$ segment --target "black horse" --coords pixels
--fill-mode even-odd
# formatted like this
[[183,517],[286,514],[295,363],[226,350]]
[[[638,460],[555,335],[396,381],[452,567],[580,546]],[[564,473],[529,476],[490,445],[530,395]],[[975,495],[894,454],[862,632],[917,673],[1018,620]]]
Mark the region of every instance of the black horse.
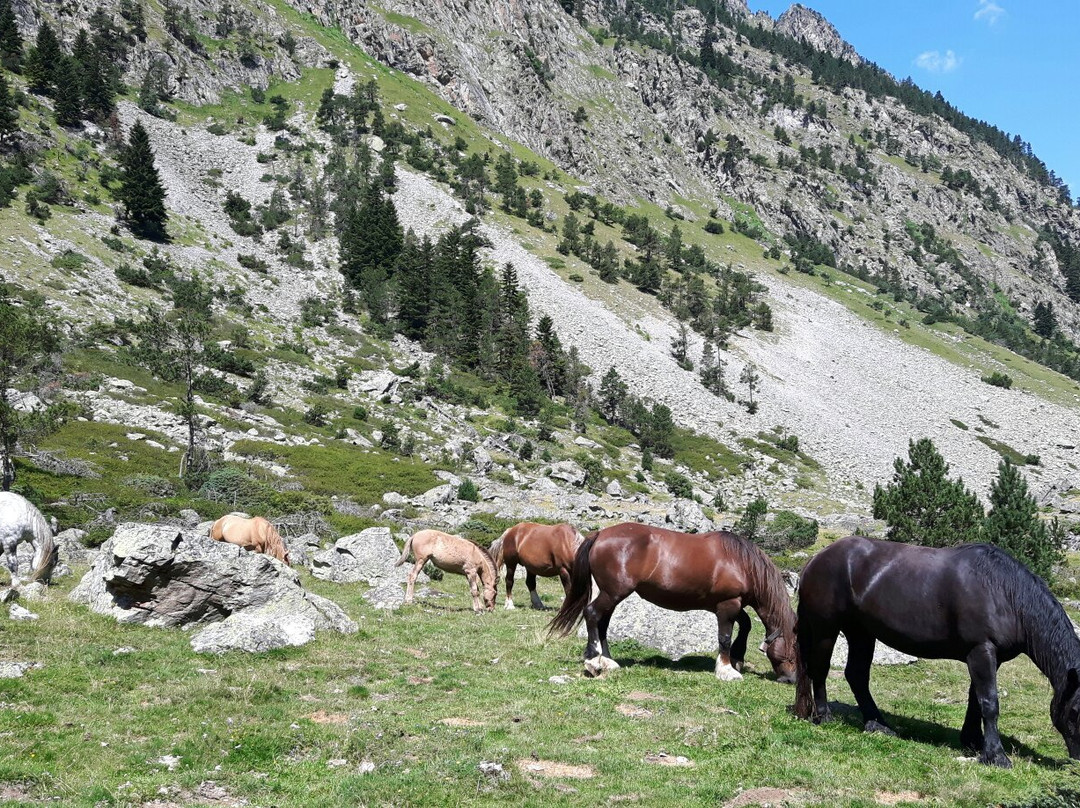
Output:
[[961,743],[980,752],[979,762],[1010,768],[998,731],[997,666],[1025,652],[1053,685],[1051,716],[1073,759],[1080,756],[1080,643],[1064,610],[1040,579],[1003,551],[990,545],[974,544],[945,549],[926,548],[854,536],[837,541],[809,561],[802,575],[797,615],[798,669],[795,714],[819,723],[830,719],[825,682],[836,637],[842,630],[850,647],[845,675],[862,714],[866,730],[893,734],[869,691],[869,675],[876,639],[917,657],[957,659],[967,664],[971,680],[966,715],[961,732]]

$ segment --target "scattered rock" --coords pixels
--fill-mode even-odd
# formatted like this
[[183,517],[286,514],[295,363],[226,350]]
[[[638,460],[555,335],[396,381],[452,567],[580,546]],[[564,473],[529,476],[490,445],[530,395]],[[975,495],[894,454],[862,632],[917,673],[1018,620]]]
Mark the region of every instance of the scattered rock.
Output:
[[436,122],[451,126],[456,125],[456,120],[448,115],[437,113],[433,115],[433,118]]
[[549,477],[562,480],[576,486],[583,486],[586,476],[584,469],[575,462],[568,460],[564,460],[553,464],[550,471]]
[[9,607],[9,615],[10,619],[20,621],[33,621],[39,619],[39,615],[28,610],[17,603],[11,603]]
[[174,771],[179,765],[182,759],[180,756],[170,755],[162,755],[156,762],[166,767],[170,771]]
[[0,661],[0,679],[19,678],[23,677],[28,670],[37,669],[43,667],[40,663],[34,662]]
[[404,604],[405,594],[400,582],[394,581],[384,581],[369,589],[363,596],[374,608],[392,610],[398,609]]
[[[312,574],[317,578],[337,583],[366,583],[373,586],[389,581],[400,583],[406,580],[408,573],[408,566],[394,567],[401,554],[388,528],[375,527],[338,539],[332,548],[314,554],[312,561]],[[427,579],[422,573],[418,580],[425,583]]]
[[105,544],[95,564],[69,596],[72,601],[88,605],[93,611],[115,617],[119,621],[159,627],[203,628],[190,639],[195,651],[217,653],[229,650],[261,651],[309,642],[318,630],[328,629],[353,634],[358,627],[336,604],[304,590],[295,571],[266,555],[246,551],[234,545],[212,541],[207,536],[169,526],[124,523]]
[[613,479],[607,483],[605,490],[608,495],[614,498],[620,498],[624,496],[624,493],[621,485],[618,480]]
[[548,681],[553,684],[561,685],[570,683],[572,681],[572,677],[567,675],[557,675],[549,677]]
[[495,780],[499,780],[506,781],[510,779],[510,773],[504,769],[501,763],[490,761],[481,761],[478,766],[481,773]]
[[680,498],[675,501],[665,516],[665,522],[680,530],[688,532],[708,532],[715,529],[714,524],[704,514],[700,506],[694,501]]
[[189,528],[194,528],[202,522],[200,515],[192,509],[182,509],[178,515],[183,526]]
[[695,763],[684,756],[671,756],[666,753],[660,752],[661,753],[647,754],[644,758],[644,762],[667,766],[678,767],[694,767]]
[[313,533],[307,533],[294,538],[285,538],[284,540],[289,553],[291,563],[295,566],[302,567],[307,567],[311,564],[314,554],[320,551],[322,545],[318,535]]
[[97,557],[98,552],[97,548],[88,548],[84,543],[87,533],[83,530],[76,528],[71,528],[57,534],[54,539],[59,551],[60,560],[71,566],[77,566],[91,565]]
[[47,588],[45,584],[39,581],[35,581],[21,586],[20,599],[28,601],[42,601],[46,599],[47,593]]
[[767,787],[749,789],[740,793],[724,804],[723,808],[746,808],[750,806],[778,806],[787,805],[801,801],[801,793],[799,792]]

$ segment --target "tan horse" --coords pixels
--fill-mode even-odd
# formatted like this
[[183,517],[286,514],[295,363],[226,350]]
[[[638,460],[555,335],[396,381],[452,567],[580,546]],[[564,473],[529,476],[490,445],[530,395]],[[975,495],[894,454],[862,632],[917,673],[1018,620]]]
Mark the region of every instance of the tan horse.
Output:
[[228,514],[218,519],[211,528],[210,538],[217,541],[223,541],[237,545],[247,550],[267,554],[291,566],[288,550],[281,536],[271,523],[262,517],[249,518],[236,514]]
[[[413,602],[415,579],[426,562],[430,560],[439,568],[447,572],[465,575],[469,581],[474,611],[480,613],[482,609],[493,610],[496,596],[497,575],[494,563],[486,551],[467,539],[435,530],[421,530],[407,540],[400,557],[395,566],[400,566],[407,561],[410,551],[414,554],[416,561],[408,576],[405,603]],[[483,589],[483,607],[479,598],[481,585]]]
[[497,570],[506,565],[506,592],[504,605],[507,610],[515,608],[512,598],[512,591],[517,564],[526,569],[526,583],[534,609],[546,609],[536,590],[536,576],[559,577],[565,593],[569,592],[571,576],[575,552],[585,538],[570,524],[547,525],[529,522],[523,522],[510,528],[491,545],[491,554]]

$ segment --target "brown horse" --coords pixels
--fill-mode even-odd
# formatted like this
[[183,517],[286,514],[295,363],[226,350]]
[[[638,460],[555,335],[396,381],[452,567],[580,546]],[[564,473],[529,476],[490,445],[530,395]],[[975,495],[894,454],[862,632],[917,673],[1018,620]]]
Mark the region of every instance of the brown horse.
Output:
[[[635,591],[644,599],[661,607],[679,611],[706,610],[717,616],[719,649],[715,673],[720,680],[740,679],[750,621],[743,607],[755,609],[766,628],[765,651],[780,682],[795,682],[795,653],[794,616],[780,572],[758,547],[730,533],[686,534],[641,524],[623,523],[588,535],[576,553],[569,595],[549,628],[566,636],[584,614],[588,635],[585,657],[586,674],[596,675],[620,667],[611,657],[606,637],[611,615],[618,604]],[[589,604],[591,577],[599,588],[599,595]],[[732,642],[733,624],[739,623],[739,636]]]
[[400,566],[407,561],[410,551],[414,554],[416,561],[408,576],[405,603],[413,602],[415,580],[425,563],[430,560],[439,568],[445,571],[465,575],[469,581],[474,611],[481,613],[480,588],[483,588],[483,608],[493,610],[495,605],[497,582],[498,578],[494,562],[485,550],[467,539],[435,530],[421,530],[407,540],[400,557],[394,566]]
[[267,554],[291,566],[288,550],[281,536],[271,523],[262,517],[249,518],[236,514],[228,514],[218,519],[211,527],[210,538],[219,541],[223,541],[237,545],[247,550]]
[[497,570],[506,565],[506,592],[504,605],[507,610],[515,608],[512,598],[512,591],[517,564],[526,569],[526,583],[534,609],[546,609],[536,591],[536,576],[559,577],[566,595],[570,589],[570,572],[573,566],[574,554],[584,538],[578,531],[569,524],[547,525],[529,522],[523,522],[508,529],[491,545],[490,552]]

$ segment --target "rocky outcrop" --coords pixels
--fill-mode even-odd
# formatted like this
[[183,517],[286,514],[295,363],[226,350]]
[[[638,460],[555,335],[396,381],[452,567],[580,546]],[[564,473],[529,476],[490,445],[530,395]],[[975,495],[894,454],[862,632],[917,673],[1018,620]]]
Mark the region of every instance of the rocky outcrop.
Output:
[[[675,660],[692,653],[716,653],[718,646],[718,633],[716,616],[704,611],[678,612],[661,608],[642,599],[635,593],[620,603],[613,613],[608,630],[608,641],[631,639],[656,650]],[[577,636],[586,637],[585,628],[583,623]]]
[[190,640],[194,650],[215,653],[229,650],[263,651],[290,645],[302,645],[314,639],[317,629],[353,633],[358,627],[336,604],[303,590],[296,572],[267,555],[249,552],[231,544],[216,542],[201,534],[170,526],[124,523],[102,547],[100,556],[69,597],[121,622],[199,630]]
[[817,11],[795,3],[776,20],[775,30],[794,39],[806,42],[810,46],[857,65],[864,61],[852,45],[842,38],[836,28]]
[[[317,578],[337,583],[365,583],[374,586],[390,581],[398,585],[406,580],[408,566],[394,567],[400,555],[400,550],[395,543],[388,528],[375,527],[338,539],[330,549],[316,553],[312,559],[312,574]],[[426,582],[426,577],[421,574],[421,578]]]

